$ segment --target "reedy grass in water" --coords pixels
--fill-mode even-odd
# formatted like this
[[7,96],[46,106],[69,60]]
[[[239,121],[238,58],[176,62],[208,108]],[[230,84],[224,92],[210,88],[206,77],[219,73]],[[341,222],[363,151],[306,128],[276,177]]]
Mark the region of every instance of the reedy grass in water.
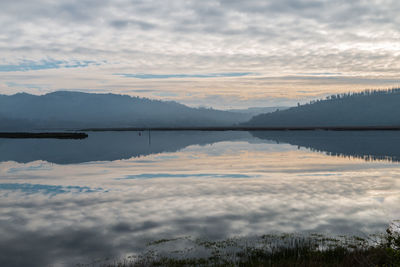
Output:
[[[319,234],[312,234],[307,236],[294,234],[266,235],[255,238],[233,238],[220,241],[210,241],[199,239],[193,239],[189,237],[169,239],[162,239],[148,244],[148,250],[141,255],[128,257],[123,260],[112,263],[99,264],[103,267],[125,267],[148,266],[283,266],[312,266],[386,266],[400,266],[400,222],[396,221],[389,226],[385,233],[364,238],[356,236],[345,236],[329,237]],[[182,249],[171,250],[172,247],[176,247],[176,242],[181,242]]]

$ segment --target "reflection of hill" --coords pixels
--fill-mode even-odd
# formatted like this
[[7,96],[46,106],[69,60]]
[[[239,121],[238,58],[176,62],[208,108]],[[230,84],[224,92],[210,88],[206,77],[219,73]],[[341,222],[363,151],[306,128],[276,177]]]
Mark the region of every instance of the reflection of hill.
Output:
[[82,140],[63,140],[41,139],[0,139],[0,161],[13,161],[25,163],[37,160],[43,160],[54,163],[63,164],[79,163],[93,161],[109,161],[143,156],[157,153],[168,152],[174,152],[191,145],[204,145],[216,142],[243,139],[251,137],[248,132],[207,132],[181,131],[151,132],[150,137],[148,132],[112,132],[105,132],[89,133],[89,138]]
[[239,131],[157,131],[151,132],[150,137],[148,131],[138,132],[92,132],[87,139],[81,140],[28,139],[0,139],[0,161],[13,161],[24,163],[39,160],[43,160],[58,164],[68,164],[95,161],[108,161],[126,159],[164,152],[174,152],[191,145],[204,145],[224,141],[244,140],[253,143],[259,139],[253,139],[251,135],[260,139],[274,141],[280,143],[287,143],[320,152],[324,152],[329,155],[355,157],[370,160],[384,159],[394,161],[400,161],[400,132],[396,131],[294,131],[252,131],[250,136],[249,132]]
[[324,152],[329,155],[351,157],[362,158],[368,160],[381,160],[400,161],[400,132],[396,131],[369,131],[365,132],[361,131],[254,131],[250,133],[260,139],[276,141],[307,148],[313,151]]

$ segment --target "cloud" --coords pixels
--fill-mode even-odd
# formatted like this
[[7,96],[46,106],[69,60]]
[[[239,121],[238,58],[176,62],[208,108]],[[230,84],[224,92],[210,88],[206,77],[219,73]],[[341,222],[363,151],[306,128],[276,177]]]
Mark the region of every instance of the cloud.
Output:
[[15,87],[24,88],[39,89],[39,90],[42,89],[42,86],[34,84],[24,84],[13,82],[6,82],[5,84],[9,87]]
[[340,75],[343,73],[332,73],[326,72],[328,73],[298,73],[298,75],[302,75],[305,76],[303,75],[319,76],[327,76],[336,75]]
[[256,176],[252,176],[241,174],[221,174],[209,173],[187,174],[182,174],[160,173],[141,173],[143,174],[133,175],[129,175],[123,178],[117,178],[117,180],[128,179],[141,179],[162,178],[181,178],[198,177],[205,178],[203,177],[214,178],[253,178]]
[[[124,90],[134,90],[129,85],[145,90],[176,91],[212,95],[222,87],[227,87],[243,97],[247,94],[271,91],[270,87],[255,80],[245,79],[256,73],[266,77],[302,74],[313,76],[332,76],[336,73],[348,77],[363,77],[377,80],[372,85],[378,87],[389,85],[379,80],[389,80],[399,76],[400,70],[400,21],[398,17],[400,2],[392,0],[354,1],[335,0],[331,1],[288,0],[276,1],[263,1],[213,0],[195,1],[175,0],[166,2],[162,0],[114,0],[69,0],[49,1],[45,0],[17,1],[5,0],[0,2],[0,24],[8,26],[0,28],[0,80],[24,84],[38,84],[34,79],[39,79],[39,75],[22,82],[18,76],[4,77],[7,73],[34,70],[48,70],[45,77],[40,76],[40,84],[47,84],[46,90],[52,91],[62,88],[84,88],[88,90],[106,90],[119,93]],[[291,97],[300,99],[304,96],[295,92],[315,89],[312,83],[292,83],[290,78],[284,88]],[[344,90],[346,83],[318,89],[328,94]],[[202,79],[191,87],[186,84],[170,84],[168,80],[177,79],[182,80]],[[225,79],[235,73],[249,73],[233,77],[246,80],[242,82],[227,84]],[[74,72],[77,68],[91,65],[90,73]],[[359,90],[367,85],[350,83],[347,89]],[[147,84],[137,84],[133,79],[126,81],[126,77],[147,81]],[[1,91],[14,92],[21,89],[0,87]],[[155,94],[142,92],[142,96],[150,97]],[[28,88],[30,92],[42,92],[38,89]],[[271,98],[280,98],[280,94],[273,94]],[[94,62],[107,62],[99,66]]]
[[129,78],[148,79],[158,79],[179,78],[210,78],[231,77],[239,77],[251,75],[254,73],[246,72],[234,72],[232,73],[219,73],[197,74],[122,74],[113,74],[116,75],[121,76]]
[[143,21],[135,20],[133,19],[127,20],[117,19],[119,20],[114,20],[110,22],[110,25],[118,29],[125,28],[131,26],[136,26],[144,30],[150,30],[156,27],[156,25]]

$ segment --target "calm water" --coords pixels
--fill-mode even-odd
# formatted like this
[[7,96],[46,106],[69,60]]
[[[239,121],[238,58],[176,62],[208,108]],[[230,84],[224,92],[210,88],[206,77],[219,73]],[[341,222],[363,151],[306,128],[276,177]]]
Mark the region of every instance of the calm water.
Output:
[[389,221],[400,218],[400,132],[311,132],[151,132],[119,132],[89,133],[89,138],[84,140],[22,140],[0,139],[0,266],[43,266],[49,265],[62,266],[77,263],[89,263],[107,258],[119,258],[142,251],[149,241],[186,236],[219,239],[235,236],[249,236],[281,232],[316,232],[332,234],[353,234],[362,235],[384,231]]

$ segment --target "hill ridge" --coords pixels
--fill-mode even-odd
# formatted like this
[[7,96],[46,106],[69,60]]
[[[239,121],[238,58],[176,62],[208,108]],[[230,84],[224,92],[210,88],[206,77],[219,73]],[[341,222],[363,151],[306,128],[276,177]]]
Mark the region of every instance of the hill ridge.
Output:
[[400,88],[394,88],[385,90],[366,90],[362,92],[332,95],[324,99],[315,100],[303,105],[299,105],[285,110],[281,110],[266,114],[262,114],[252,117],[248,122],[241,124],[247,126],[270,127],[296,127],[300,126],[304,127],[335,126],[400,126]]

